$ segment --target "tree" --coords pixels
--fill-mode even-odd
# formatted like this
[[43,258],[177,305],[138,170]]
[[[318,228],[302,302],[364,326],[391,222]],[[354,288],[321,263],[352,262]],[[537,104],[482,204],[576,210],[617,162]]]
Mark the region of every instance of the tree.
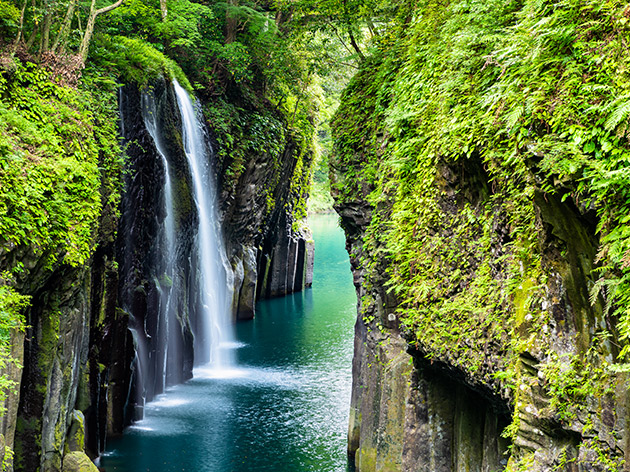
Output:
[[124,0],[118,0],[114,3],[99,9],[96,8],[96,0],[91,1],[90,13],[79,51],[79,55],[81,59],[82,64],[84,64],[87,57],[89,46],[93,33],[96,19],[99,15],[107,13],[117,8],[123,4]]
[[4,0],[0,0],[0,25],[8,25],[4,28],[0,28],[0,38],[10,52],[14,52],[19,49],[37,57],[42,58],[51,53],[63,56],[77,52],[80,59],[78,65],[82,66],[85,62],[90,42],[94,32],[95,23],[98,16],[111,11],[123,4],[124,0],[118,0],[106,6],[98,8],[95,0],[91,1],[89,12],[86,17],[79,7],[79,0],[24,0],[19,7]]
[[350,53],[355,54],[359,60],[363,60],[365,56],[363,48],[367,40],[377,34],[377,29],[375,25],[383,14],[383,10],[389,2],[378,2],[370,0],[276,0],[276,4],[279,9],[288,13],[284,13],[283,17],[291,16],[291,22],[295,27],[308,30],[320,30],[334,35]]

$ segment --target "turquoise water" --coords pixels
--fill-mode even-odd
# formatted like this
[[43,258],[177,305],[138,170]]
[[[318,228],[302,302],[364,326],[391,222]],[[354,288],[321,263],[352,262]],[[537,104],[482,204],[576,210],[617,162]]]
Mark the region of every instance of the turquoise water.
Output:
[[316,244],[313,287],[300,294],[259,302],[256,319],[236,325],[238,367],[219,378],[210,370],[197,369],[193,380],[169,390],[145,408],[145,419],[127,430],[121,439],[108,441],[108,449],[99,466],[108,472],[342,472],[347,471],[346,438],[351,386],[351,367],[356,299],[343,234],[334,215],[316,215],[309,220]]

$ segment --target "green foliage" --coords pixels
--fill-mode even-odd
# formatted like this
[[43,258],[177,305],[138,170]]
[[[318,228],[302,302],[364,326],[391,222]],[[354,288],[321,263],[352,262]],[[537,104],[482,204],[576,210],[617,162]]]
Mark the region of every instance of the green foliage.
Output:
[[334,202],[332,197],[330,184],[328,176],[329,172],[328,159],[327,155],[318,154],[315,160],[313,170],[313,178],[308,203],[308,211],[316,213],[332,211]]
[[23,310],[30,304],[30,297],[21,295],[13,290],[10,286],[4,285],[0,285],[0,351],[5,354],[10,348],[11,330],[22,330],[24,326]]
[[552,358],[542,366],[541,370],[550,399],[549,408],[554,411],[560,421],[570,424],[576,417],[577,412],[587,413],[586,399],[590,397],[601,397],[603,393],[607,375],[607,367],[597,367],[597,352],[591,350],[587,356],[566,356],[559,357],[551,353]]
[[[102,21],[101,31],[112,36],[122,36],[141,39],[153,44],[153,46],[162,52],[176,51],[187,56],[201,53],[210,38],[217,34],[212,30],[216,25],[214,10],[208,6],[186,0],[180,0],[168,2],[168,14],[166,20],[162,21],[160,9],[156,2],[144,0],[132,0],[115,10]],[[189,57],[179,57],[184,63]]]
[[96,69],[108,72],[112,75],[117,75],[127,82],[135,83],[140,87],[146,86],[152,81],[162,77],[170,80],[175,79],[185,88],[191,92],[192,88],[188,79],[176,62],[166,56],[150,44],[140,39],[129,38],[122,36],[113,37],[106,35],[96,37],[90,53],[90,57]]
[[94,235],[101,209],[98,162],[99,148],[95,141],[91,124],[93,116],[85,96],[74,90],[56,85],[46,71],[32,64],[18,64],[12,74],[5,71],[1,77],[0,131],[0,238],[7,244],[32,247],[36,255],[47,255],[49,264],[55,262],[61,254],[65,263],[76,265],[84,263],[94,248]]
[[[381,278],[378,261],[388,258],[388,287],[399,303],[398,314],[411,344],[430,357],[437,357],[504,394],[506,386],[517,403],[521,374],[520,353],[545,351],[550,346],[546,333],[552,320],[547,301],[547,279],[542,254],[549,249],[540,212],[545,200],[563,202],[565,212],[596,215],[600,249],[596,259],[587,262],[597,270],[585,276],[591,289],[592,313],[616,324],[610,333],[615,343],[620,341],[622,359],[630,352],[630,177],[628,166],[630,153],[629,56],[624,52],[630,13],[623,1],[546,1],[460,0],[446,3],[435,0],[420,0],[400,7],[401,16],[374,42],[379,46],[349,85],[334,120],[333,192],[340,203],[368,202],[373,217],[364,237],[366,286]],[[550,360],[546,389],[556,416],[568,419],[586,399],[601,394],[611,375],[605,368],[583,361],[581,357],[564,362]],[[559,264],[571,264],[566,249],[559,249]],[[593,339],[581,339],[581,347],[588,346]],[[511,432],[519,431],[517,414]],[[611,352],[601,347],[600,358]]]
[[352,79],[341,97],[341,102],[331,126],[331,130],[335,141],[334,146],[335,162],[332,167],[337,181],[333,181],[333,191],[338,194],[337,198],[341,203],[361,198],[360,191],[361,180],[373,186],[381,154],[383,116],[381,104],[381,95],[385,93],[390,83],[381,65],[381,58],[377,56],[367,60],[360,73]]
[[[627,159],[628,85],[623,81],[628,59],[623,52],[623,37],[627,27],[625,4],[618,2],[561,2],[552,8],[543,2],[453,2],[448,6],[429,0],[416,3],[414,19],[397,41],[383,41],[382,50],[364,67],[345,93],[333,130],[336,136],[336,165],[342,172],[337,188],[341,199],[356,199],[359,179],[377,188],[371,203],[376,207],[381,194],[395,202],[391,219],[384,226],[392,259],[392,288],[402,301],[409,325],[415,326],[413,319],[425,320],[417,332],[426,332],[427,311],[436,311],[436,303],[453,304],[465,319],[469,305],[456,298],[453,283],[467,283],[458,271],[467,271],[489,296],[501,288],[512,294],[520,279],[541,277],[537,260],[538,242],[533,199],[537,191],[572,199],[582,208],[595,208],[600,218],[602,276],[614,290],[601,294],[613,298],[624,339],[630,335],[627,311],[630,293],[627,283],[630,234],[626,224],[629,208]],[[458,208],[455,221],[443,207],[445,189],[437,166],[459,168],[458,162],[480,159],[495,191],[482,206]],[[499,222],[509,229],[512,241],[505,248],[501,271],[508,276],[503,282],[487,275],[493,272],[484,260],[497,260],[487,252],[494,245],[490,229]],[[493,297],[475,299],[468,290],[464,295],[477,310],[497,305]],[[500,208],[510,219],[504,222],[491,221]],[[439,234],[447,221],[454,230],[454,235]],[[462,250],[458,241],[473,241]]]
[[0,37],[9,38],[17,33],[20,16],[20,12],[16,6],[6,1],[2,0],[0,2]]
[[204,107],[206,119],[211,125],[219,145],[217,156],[222,163],[228,164],[223,176],[229,188],[235,185],[245,169],[245,165],[249,156],[259,153],[265,153],[273,156],[273,162],[279,164],[286,140],[284,125],[271,110],[250,111],[236,106],[223,100],[217,100]]
[[[362,48],[378,37],[379,33],[390,25],[393,19],[397,17],[400,2],[392,1],[357,0],[275,0],[275,6],[289,16],[295,16],[294,28],[302,29],[308,32],[324,32],[329,38],[334,37],[336,42],[341,42],[346,52],[345,61],[360,60],[364,59]],[[326,52],[324,48],[323,53],[325,58]]]
[[[320,90],[315,86],[317,77],[310,73],[298,39],[280,29],[275,18],[276,12],[256,2],[242,1],[217,2],[207,6],[185,0],[169,1],[167,17],[163,19],[157,2],[150,0],[131,0],[103,19],[90,56],[93,70],[144,86],[160,75],[170,78],[175,77],[183,84],[189,83],[175,63],[180,65],[206,105],[205,113],[218,145],[218,156],[223,168],[223,188],[232,189],[243,173],[251,156],[261,153],[269,154],[277,167],[289,139],[298,143],[297,160],[312,152]],[[301,214],[307,194],[300,196],[294,210]],[[306,178],[309,170],[298,165],[300,179]],[[308,187],[295,181],[292,185],[294,191]],[[273,202],[273,195],[268,195],[267,202]]]

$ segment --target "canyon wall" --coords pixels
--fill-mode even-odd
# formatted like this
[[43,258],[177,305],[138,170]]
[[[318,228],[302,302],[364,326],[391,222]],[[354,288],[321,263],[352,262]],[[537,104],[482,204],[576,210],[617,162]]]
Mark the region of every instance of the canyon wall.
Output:
[[[593,65],[588,47],[608,41],[604,56],[619,66],[620,31],[611,26],[626,16],[622,8],[604,12],[587,6],[579,14],[565,5],[547,11],[528,2],[480,6],[461,1],[445,5],[402,3],[388,38],[364,64],[345,92],[333,123],[335,146],[331,169],[336,208],[342,220],[360,301],[356,329],[349,453],[360,472],[433,470],[456,471],[532,470],[624,471],[630,460],[628,426],[627,319],[624,209],[625,184],[591,170],[603,164],[626,169],[616,156],[627,153],[627,140],[618,137],[626,123],[606,116],[606,110],[589,108],[593,102],[613,104],[616,98],[601,89],[571,88],[587,74],[607,83],[607,73]],[[537,49],[534,45],[548,21],[566,24],[569,43],[555,37]],[[579,43],[579,25],[587,21],[602,27]],[[550,66],[562,60],[567,68]]]
[[[16,363],[3,368],[3,373],[17,384],[17,390],[6,395],[0,441],[15,453],[3,455],[7,471],[55,471],[94,470],[87,457],[95,458],[104,450],[106,437],[121,434],[124,427],[142,414],[142,405],[169,385],[191,378],[195,360],[194,339],[200,320],[188,301],[195,297],[190,293],[192,268],[185,258],[193,237],[180,237],[176,251],[180,269],[170,281],[164,277],[164,266],[156,256],[165,249],[158,235],[165,219],[162,194],[165,172],[159,152],[143,117],[143,91],[150,90],[156,105],[156,119],[175,177],[176,222],[181,234],[190,236],[197,217],[191,200],[189,172],[181,144],[181,125],[172,86],[164,78],[154,81],[148,89],[126,84],[111,101],[119,100],[103,122],[89,122],[85,116],[85,146],[91,146],[93,127],[102,126],[111,134],[95,138],[111,142],[113,150],[94,152],[88,186],[96,215],[86,236],[86,247],[79,262],[70,261],[63,234],[59,243],[39,246],[3,239],[0,251],[1,282],[19,294],[30,296],[30,307],[24,311],[26,331],[14,330],[11,345]],[[313,245],[307,229],[300,226],[291,207],[297,197],[304,198],[310,173],[308,156],[296,156],[296,145],[284,130],[273,154],[253,151],[248,157],[247,171],[220,195],[223,224],[231,265],[225,268],[233,297],[233,320],[253,317],[256,298],[285,295],[311,284]],[[180,293],[176,326],[171,326],[179,355],[170,357],[165,384],[158,374],[166,355],[159,340],[164,335],[156,318],[162,292],[175,287]],[[63,211],[72,216],[86,204],[78,197]],[[139,378],[138,358],[152,359],[143,368],[145,379]],[[124,161],[109,162],[117,148]],[[50,189],[42,189],[44,199],[51,195]],[[221,165],[213,163],[220,179]],[[212,135],[212,123],[207,123],[207,132]],[[148,352],[138,353],[139,345]]]

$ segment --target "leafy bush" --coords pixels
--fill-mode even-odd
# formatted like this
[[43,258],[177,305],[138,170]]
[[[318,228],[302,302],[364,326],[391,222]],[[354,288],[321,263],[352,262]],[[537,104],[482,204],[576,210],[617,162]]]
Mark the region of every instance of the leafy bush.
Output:
[[98,69],[105,70],[127,82],[134,83],[141,87],[148,85],[151,81],[161,77],[172,80],[176,78],[182,86],[191,92],[192,88],[188,79],[176,62],[157,50],[154,46],[140,39],[117,36],[99,35],[94,41],[90,54],[90,58]]
[[16,6],[4,0],[0,0],[0,37],[6,41],[12,40],[17,33],[20,16],[20,12]]
[[94,248],[94,235],[101,209],[98,160],[99,150],[91,125],[93,116],[85,99],[80,92],[54,84],[46,71],[32,64],[18,65],[11,74],[5,71],[0,78],[0,131],[0,238],[6,244],[31,246],[39,255],[47,254],[51,265],[60,255],[67,264],[78,265],[84,263]]

